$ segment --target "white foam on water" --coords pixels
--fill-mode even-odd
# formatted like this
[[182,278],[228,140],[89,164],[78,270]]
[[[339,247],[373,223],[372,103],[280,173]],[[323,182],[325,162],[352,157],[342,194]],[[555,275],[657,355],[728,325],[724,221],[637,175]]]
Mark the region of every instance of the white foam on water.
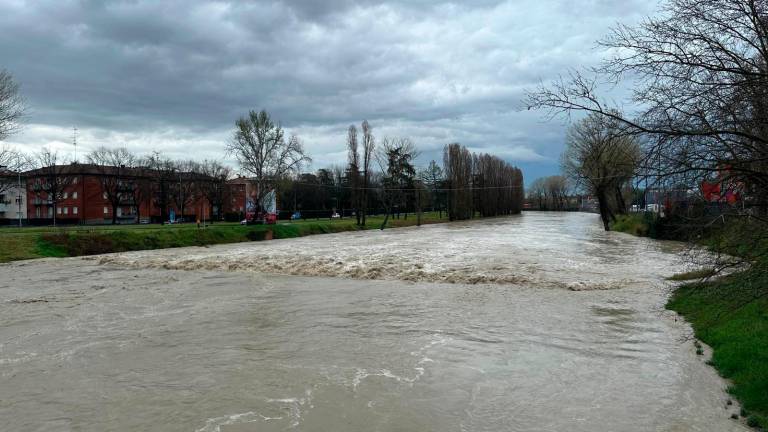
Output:
[[251,412],[241,413],[207,419],[204,427],[196,430],[196,432],[221,432],[221,427],[231,425],[238,424],[257,423],[255,422],[265,421],[282,420],[282,417],[268,417],[252,411]]

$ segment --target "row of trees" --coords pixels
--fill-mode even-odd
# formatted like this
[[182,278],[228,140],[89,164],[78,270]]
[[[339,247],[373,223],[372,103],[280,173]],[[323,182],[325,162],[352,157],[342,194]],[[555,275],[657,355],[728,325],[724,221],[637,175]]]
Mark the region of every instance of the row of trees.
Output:
[[445,182],[447,194],[448,213],[451,220],[462,220],[471,218],[477,213],[484,217],[519,213],[522,208],[524,193],[523,178],[521,170],[494,156],[486,154],[472,154],[465,146],[456,143],[445,146],[444,155]]
[[539,178],[533,181],[529,187],[528,194],[528,200],[532,207],[541,210],[550,210],[559,211],[568,210],[570,207],[569,201],[574,191],[566,176],[560,175],[555,175]]
[[[367,175],[354,169],[363,158],[355,158],[354,138],[348,138],[349,162],[346,166],[337,166],[285,179],[280,186],[280,200],[285,208],[301,211],[308,216],[327,215],[338,209],[344,215],[354,214],[359,224],[364,223],[366,214],[386,214],[384,224],[389,217],[408,217],[408,213],[415,213],[418,219],[425,208],[447,214],[451,220],[469,219],[474,216],[485,217],[518,213],[522,209],[523,183],[521,171],[495,156],[484,154],[473,154],[459,144],[448,145],[445,149],[444,168],[433,159],[426,168],[419,169],[413,164],[418,152],[412,141],[406,138],[384,138],[378,144],[364,122],[364,130],[368,130],[371,168]],[[354,137],[354,127],[350,127],[348,137]]]

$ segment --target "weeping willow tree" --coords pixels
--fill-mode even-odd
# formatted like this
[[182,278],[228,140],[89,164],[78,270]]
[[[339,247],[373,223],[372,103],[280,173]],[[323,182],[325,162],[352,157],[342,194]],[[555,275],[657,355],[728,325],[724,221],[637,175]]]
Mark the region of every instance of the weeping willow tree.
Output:
[[641,149],[634,137],[625,133],[625,129],[619,122],[612,118],[593,113],[570,127],[567,136],[566,148],[562,156],[562,167],[564,172],[584,188],[598,200],[599,211],[605,230],[610,230],[610,224],[616,219],[616,215],[626,213],[626,204],[623,198],[623,189],[633,178],[641,158]]

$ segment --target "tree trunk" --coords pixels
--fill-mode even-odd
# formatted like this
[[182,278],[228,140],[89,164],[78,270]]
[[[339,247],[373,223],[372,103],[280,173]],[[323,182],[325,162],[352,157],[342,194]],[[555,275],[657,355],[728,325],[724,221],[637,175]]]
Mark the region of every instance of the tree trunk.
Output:
[[617,208],[618,206],[617,213],[620,214],[626,214],[626,204],[620,187],[616,187],[616,194]]
[[606,194],[604,190],[599,190],[596,194],[598,201],[600,214],[603,224],[605,231],[610,231],[610,224],[614,218],[609,206]]

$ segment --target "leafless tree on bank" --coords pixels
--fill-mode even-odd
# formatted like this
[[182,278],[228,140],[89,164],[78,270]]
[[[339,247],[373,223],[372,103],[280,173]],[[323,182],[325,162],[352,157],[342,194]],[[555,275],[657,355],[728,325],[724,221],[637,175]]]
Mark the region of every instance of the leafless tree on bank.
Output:
[[610,225],[615,219],[616,214],[626,213],[626,207],[622,195],[623,188],[633,177],[641,156],[641,150],[633,136],[624,134],[624,129],[618,121],[613,118],[595,114],[590,115],[571,126],[568,132],[566,147],[562,157],[562,170],[579,184],[583,185],[597,199],[602,222],[606,231],[610,230]]
[[227,183],[232,175],[232,170],[219,162],[215,161],[204,160],[200,165],[201,182],[199,182],[200,194],[210,205],[216,209],[216,217],[211,217],[212,222],[214,219],[223,220],[223,210],[228,199],[229,199]]
[[420,172],[419,177],[422,183],[430,192],[430,199],[433,212],[435,209],[439,212],[439,217],[442,218],[443,205],[441,197],[442,193],[439,189],[441,189],[445,178],[443,170],[435,160],[431,160],[428,166]]
[[98,179],[103,193],[109,203],[112,210],[111,224],[117,224],[118,209],[125,204],[130,204],[133,208],[133,190],[136,185],[134,177],[133,168],[136,162],[136,157],[125,148],[109,149],[105,147],[99,147],[87,155],[88,162],[93,165],[99,174]]
[[185,215],[188,208],[193,202],[198,194],[200,177],[200,164],[191,160],[182,160],[174,162],[176,178],[170,185],[171,199],[180,213],[179,217],[184,220]]
[[364,190],[360,173],[361,167],[358,146],[358,139],[357,130],[354,125],[350,125],[348,130],[347,139],[348,162],[347,173],[348,184],[350,189],[350,203],[356,216],[357,226],[362,225],[362,206]]
[[143,159],[142,165],[147,170],[153,172],[153,177],[151,183],[151,195],[153,203],[160,209],[160,218],[162,224],[169,219],[169,209],[172,198],[172,191],[173,183],[177,181],[177,169],[175,163],[171,160],[159,153],[155,152]]
[[292,136],[286,142],[283,130],[279,123],[275,123],[267,112],[263,110],[259,112],[250,111],[248,115],[237,120],[233,138],[228,145],[228,151],[235,155],[242,169],[253,176],[257,186],[257,203],[261,203],[268,192],[270,183],[299,170],[302,164],[312,162],[297,136]]
[[363,167],[363,182],[362,205],[362,217],[361,224],[365,226],[368,206],[369,195],[368,193],[370,185],[372,165],[376,147],[375,143],[375,139],[372,132],[372,128],[366,119],[362,122],[363,142],[363,152],[362,157]]
[[19,92],[19,86],[13,79],[12,75],[7,70],[0,70],[0,141],[4,140],[11,135],[19,131],[21,126],[20,122],[25,113],[25,106],[24,101]]
[[36,164],[38,165],[37,176],[39,183],[33,184],[33,191],[39,191],[45,193],[45,198],[38,192],[36,198],[46,200],[51,206],[52,211],[53,225],[56,226],[56,218],[58,206],[58,202],[62,200],[65,192],[70,185],[75,181],[75,177],[72,173],[72,167],[56,152],[45,148],[36,155]]
[[448,188],[449,186],[448,201],[448,212],[450,221],[469,219],[473,216],[473,207],[471,190],[472,182],[472,157],[469,151],[458,143],[454,143],[446,146],[444,150],[444,167]]
[[32,167],[33,162],[28,155],[14,148],[0,144],[0,194],[1,194],[12,188],[18,187],[18,173]]
[[385,138],[377,154],[376,159],[382,173],[382,198],[384,207],[386,211],[385,218],[381,226],[381,230],[385,227],[390,215],[397,211],[398,217],[401,210],[406,207],[407,193],[414,190],[414,179],[417,174],[412,162],[419,155],[412,141],[407,138]]

